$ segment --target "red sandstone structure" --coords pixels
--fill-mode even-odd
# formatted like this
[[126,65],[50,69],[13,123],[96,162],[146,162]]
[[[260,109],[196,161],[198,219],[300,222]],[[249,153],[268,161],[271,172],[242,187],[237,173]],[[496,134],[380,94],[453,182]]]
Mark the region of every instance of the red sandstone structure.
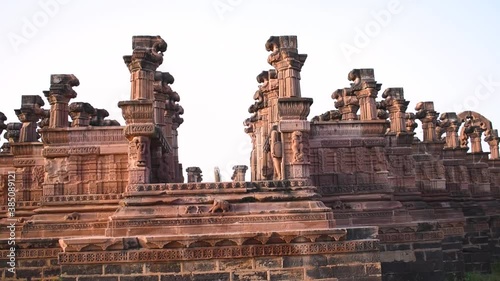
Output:
[[[500,189],[499,135],[486,117],[473,111],[437,113],[431,101],[417,102],[414,113],[409,111],[403,88],[388,88],[379,96],[382,85],[376,81],[373,69],[355,69],[349,72],[350,86],[333,91],[334,109],[308,120],[312,99],[301,96],[300,73],[308,55],[298,53],[296,36],[273,36],[265,43],[271,68],[257,75],[258,88],[244,125],[253,145],[249,163],[251,182],[245,182],[246,165],[235,166],[232,182],[221,182],[216,172],[216,182],[204,182],[200,167],[188,167],[185,181],[178,154],[178,128],[183,122],[179,94],[171,88],[175,78],[167,72],[158,71],[168,44],[159,36],[133,36],[132,55],[123,56],[131,77],[131,99],[119,102],[125,122],[124,127],[114,120],[107,120],[108,112],[84,102],[70,102],[77,94],[78,79],[72,74],[51,75],[49,90],[44,92],[49,108],[40,95],[22,96],[20,109],[15,110],[20,122],[6,123],[5,115],[0,113],[0,132],[7,131],[0,155],[1,246],[0,255],[2,280],[155,280],[374,280],[462,280],[466,271],[488,272],[492,263],[500,260],[500,213],[499,209]],[[416,137],[417,118],[422,125],[423,137]],[[490,153],[481,151],[483,141],[489,145]],[[8,207],[13,200],[16,212]]]

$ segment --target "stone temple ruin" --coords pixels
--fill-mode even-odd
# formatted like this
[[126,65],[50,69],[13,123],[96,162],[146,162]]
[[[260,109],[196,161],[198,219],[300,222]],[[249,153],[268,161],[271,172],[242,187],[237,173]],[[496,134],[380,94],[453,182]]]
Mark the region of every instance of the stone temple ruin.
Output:
[[[296,36],[272,36],[264,46],[269,51],[268,62],[272,68],[257,75],[258,88],[244,125],[253,145],[249,165],[235,166],[231,182],[204,182],[199,167],[188,167],[186,184],[178,154],[178,128],[183,122],[179,94],[170,87],[175,80],[170,73],[158,71],[168,44],[159,36],[133,36],[132,55],[123,56],[131,76],[131,99],[119,102],[126,125],[107,119],[108,112],[84,102],[70,102],[77,94],[74,89],[80,83],[73,74],[51,75],[49,90],[43,92],[50,106],[46,109],[42,96],[22,95],[20,109],[14,110],[20,122],[10,122],[0,113],[0,131],[7,131],[0,155],[1,244],[0,253],[2,280],[155,280],[365,280],[462,280],[467,271],[489,272],[491,264],[500,260],[500,181],[499,136],[489,120],[475,111],[437,113],[431,101],[418,102],[411,113],[402,88],[387,88],[379,95],[383,85],[375,81],[374,69],[353,69],[348,75],[350,86],[333,91],[334,109],[308,120],[312,99],[301,96],[300,71],[308,55],[298,53]],[[424,136],[416,137],[417,119],[421,124]],[[15,214],[7,208],[15,197]],[[251,174],[251,182],[244,181],[248,168]],[[491,152],[482,151],[483,140]],[[10,270],[13,252],[15,273]],[[11,247],[10,237],[15,237],[15,249]]]

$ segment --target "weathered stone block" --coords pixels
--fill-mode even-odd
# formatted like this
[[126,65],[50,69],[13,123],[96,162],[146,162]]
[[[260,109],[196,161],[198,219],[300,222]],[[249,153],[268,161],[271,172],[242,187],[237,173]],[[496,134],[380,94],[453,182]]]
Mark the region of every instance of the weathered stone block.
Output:
[[425,242],[421,243],[414,243],[413,245],[413,249],[424,249],[441,248],[441,243],[439,242]]
[[358,277],[362,277],[367,275],[365,270],[365,266],[363,265],[348,265],[346,266],[336,266],[332,267],[333,274],[332,277],[340,278],[344,278],[351,277],[351,278]]
[[[118,277],[104,276],[93,276],[89,277],[78,277],[78,281],[94,281],[92,280],[99,281],[118,281],[119,279]],[[129,281],[131,280],[126,280]],[[146,281],[145,279],[144,281]]]
[[365,270],[367,275],[380,275],[381,273],[381,265],[377,263],[373,264],[366,264],[365,266]]
[[429,261],[442,261],[443,259],[443,255],[442,251],[425,251],[426,260]]
[[300,280],[304,280],[304,270],[302,269],[283,269],[281,270],[270,270],[269,273],[270,281],[285,281]]
[[411,245],[409,244],[384,244],[386,251],[400,251],[409,250],[411,249]]
[[306,276],[307,278],[316,279],[322,279],[329,278],[333,277],[333,272],[332,267],[318,267],[316,268],[310,269],[306,269]]
[[120,281],[159,281],[159,276],[155,275],[153,276],[147,276],[141,275],[143,276],[120,276]]
[[104,265],[104,274],[121,274],[125,275],[128,274],[132,274],[143,273],[144,272],[143,265],[144,264],[124,264],[122,265]]
[[344,254],[328,255],[327,256],[327,261],[328,265],[348,264],[351,263],[374,263],[378,262],[381,258],[381,254],[377,252],[367,252],[365,253]]
[[[238,270],[251,269],[253,268],[253,263],[251,259],[236,259],[232,260],[220,260],[219,263],[219,270],[224,271],[234,270],[234,271]],[[257,265],[257,260],[256,263]]]
[[95,275],[102,274],[103,272],[103,266],[101,265],[63,265],[61,271],[63,275],[75,275],[79,276],[84,275]]
[[16,271],[16,277],[19,278],[31,278],[42,277],[42,268],[28,269],[17,268]]
[[181,271],[181,264],[177,262],[168,262],[164,263],[156,263],[146,264],[146,271],[149,272],[154,273],[158,272],[167,273],[172,273],[176,272],[176,273]]
[[268,275],[267,271],[242,271],[240,272],[235,272],[234,271],[232,280],[235,281],[253,281],[268,280]]
[[398,262],[396,261],[409,262],[416,261],[417,259],[416,255],[419,253],[411,250],[406,250],[404,251],[393,251],[381,252],[380,255],[380,261],[385,263],[388,262]]
[[262,268],[282,268],[283,266],[283,258],[281,257],[264,257],[262,258],[255,258],[255,266],[257,269]]
[[171,274],[167,275],[161,275],[160,280],[161,281],[191,281],[192,279],[192,275],[190,274]]
[[328,264],[327,259],[327,257],[323,255],[312,255],[310,256],[304,256],[302,260],[303,260],[303,264],[305,267],[312,266],[314,267],[325,266]]
[[215,271],[217,267],[216,262],[214,261],[195,261],[191,262],[183,262],[182,265],[182,271],[185,272],[200,272]]
[[44,267],[43,270],[43,274],[44,278],[46,278],[54,276],[60,276],[61,272],[61,271],[60,267]]
[[201,273],[197,274],[193,274],[193,276],[192,281],[229,281],[230,279],[230,274],[228,273]]
[[34,267],[42,267],[47,265],[47,260],[43,259],[40,259],[36,260],[19,260],[18,262],[18,266],[19,268]]
[[286,256],[284,257],[283,258],[283,266],[284,268],[295,267],[300,267],[304,265],[303,258],[300,256]]

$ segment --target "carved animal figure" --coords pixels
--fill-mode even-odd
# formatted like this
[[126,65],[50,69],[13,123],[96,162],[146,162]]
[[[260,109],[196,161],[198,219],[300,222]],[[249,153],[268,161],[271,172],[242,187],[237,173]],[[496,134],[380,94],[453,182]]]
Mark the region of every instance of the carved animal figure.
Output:
[[218,211],[220,211],[224,213],[229,211],[230,209],[230,205],[228,201],[219,199],[215,199],[213,204],[211,208],[210,208],[208,212],[210,213],[214,213]]
[[74,212],[70,214],[69,214],[65,216],[64,215],[64,220],[80,220],[81,216],[78,212]]

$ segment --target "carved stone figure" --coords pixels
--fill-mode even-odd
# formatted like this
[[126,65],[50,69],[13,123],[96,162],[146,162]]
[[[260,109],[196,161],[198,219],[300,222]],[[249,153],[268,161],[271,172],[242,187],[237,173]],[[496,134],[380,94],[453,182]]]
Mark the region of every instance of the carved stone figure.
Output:
[[274,179],[282,179],[281,163],[282,161],[282,145],[280,133],[278,129],[277,125],[274,125],[270,133],[270,151],[273,163],[274,171]]
[[302,141],[302,132],[298,131],[294,131],[292,134],[292,145],[291,143],[292,148],[293,158],[293,162],[303,162],[304,160],[304,156],[303,149],[304,147]]
[[230,203],[228,201],[219,199],[215,199],[213,204],[211,208],[207,211],[210,213],[222,212],[224,213],[230,211],[230,207],[231,207]]
[[64,216],[64,220],[80,220],[81,216],[80,213],[76,212],[74,212]]
[[137,166],[146,166],[148,160],[149,152],[149,140],[145,137],[134,137],[133,142],[135,146],[137,155]]

